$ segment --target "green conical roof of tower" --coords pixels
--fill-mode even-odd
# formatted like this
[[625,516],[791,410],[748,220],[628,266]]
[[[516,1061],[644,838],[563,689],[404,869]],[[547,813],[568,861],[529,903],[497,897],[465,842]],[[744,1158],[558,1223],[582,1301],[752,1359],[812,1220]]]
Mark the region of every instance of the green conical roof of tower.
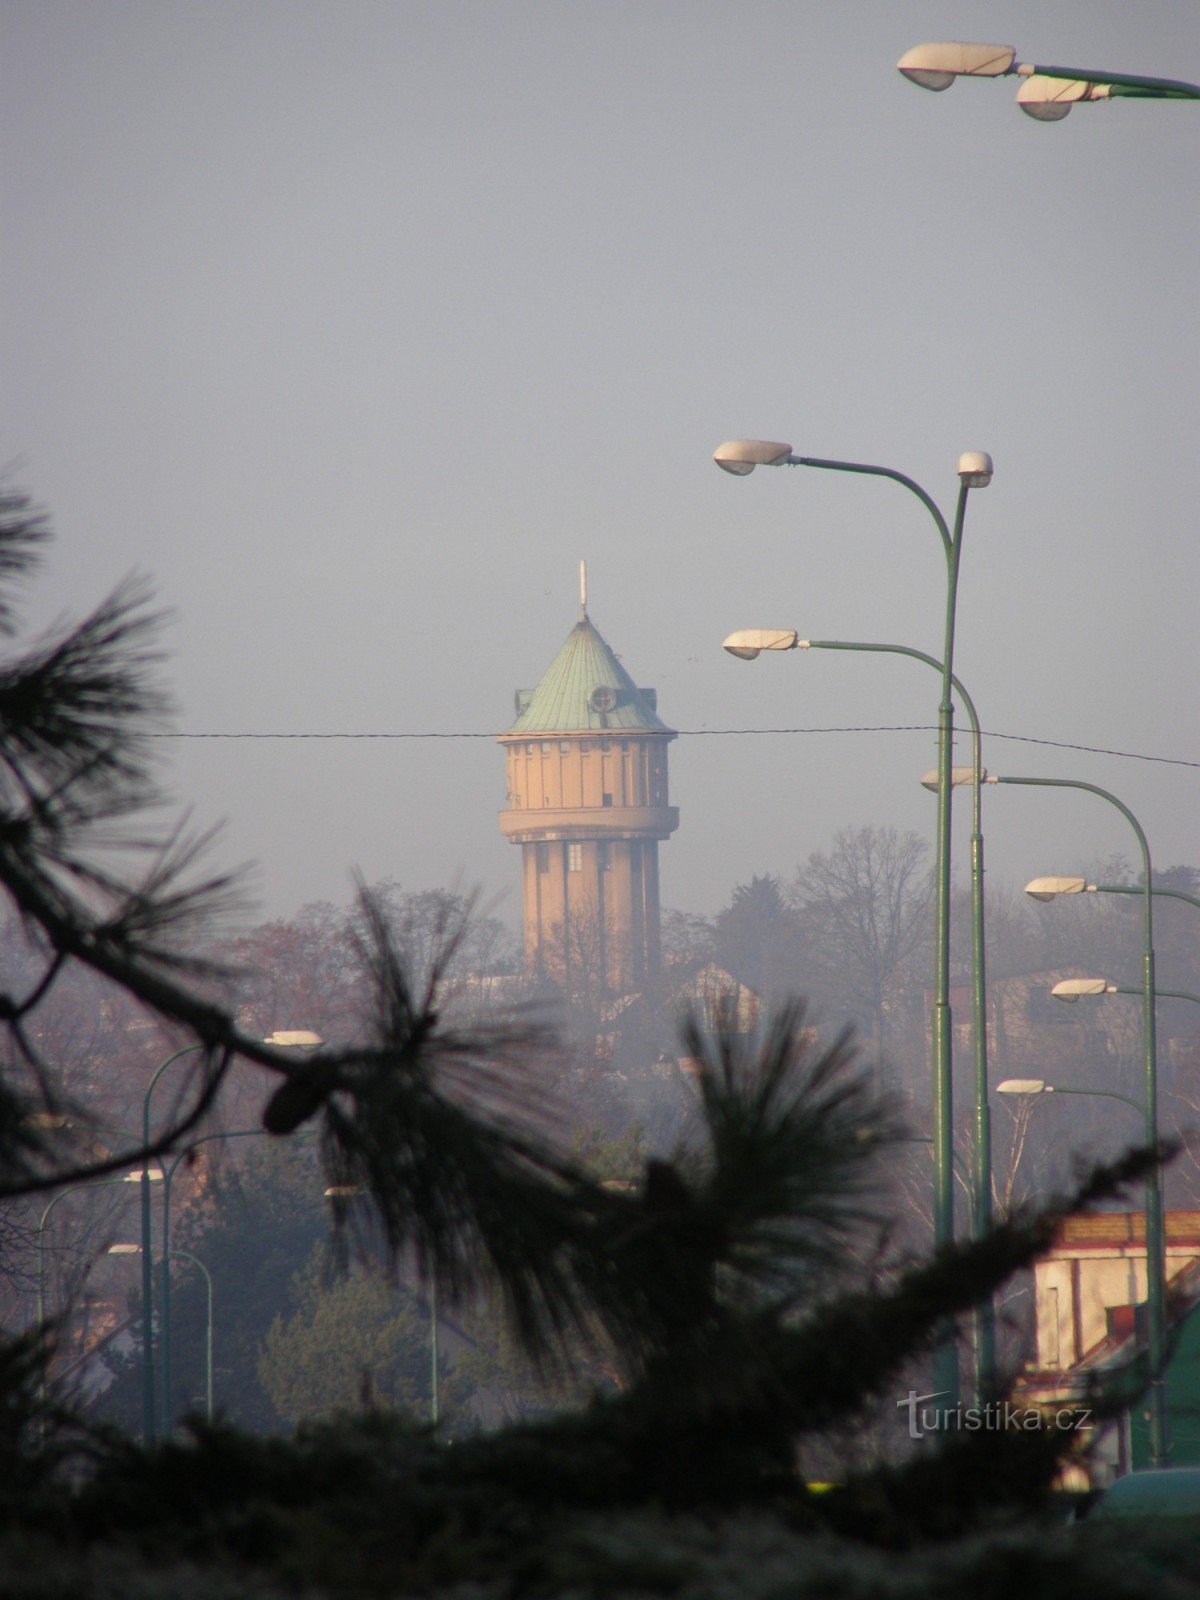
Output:
[[534,689],[516,691],[517,719],[505,735],[534,735],[563,732],[616,730],[670,734],[674,733],[657,715],[655,690],[637,687],[585,612]]

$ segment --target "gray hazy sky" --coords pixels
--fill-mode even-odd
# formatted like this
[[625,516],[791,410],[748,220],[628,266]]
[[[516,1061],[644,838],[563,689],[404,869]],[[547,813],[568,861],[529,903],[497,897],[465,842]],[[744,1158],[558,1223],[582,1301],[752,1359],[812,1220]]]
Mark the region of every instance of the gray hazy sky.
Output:
[[[1017,112],[1013,79],[922,94],[893,69],[909,45],[945,37],[1013,43],[1022,59],[1200,79],[1200,12],[1192,2],[925,0],[463,3],[459,0],[5,0],[3,14],[4,391],[0,454],[52,513],[58,532],[38,617],[83,610],[130,568],[151,572],[177,617],[168,635],[181,732],[485,734],[511,721],[513,688],[535,683],[575,620],[577,559],[589,559],[592,618],[680,730],[931,724],[938,682],[916,663],[833,654],[732,661],[719,644],[735,626],[797,626],[804,635],[941,647],[943,568],[934,528],[917,503],[889,483],[796,469],[730,479],[708,457],[730,435],[786,439],[804,453],[888,464],[913,475],[950,511],[960,450],[990,450],[997,478],[971,501],[960,591],[958,667],[991,731],[1197,762],[1199,104],[1112,102],[1042,126]],[[503,754],[486,739],[177,742],[167,756],[171,785],[205,823],[226,819],[223,860],[254,859],[264,911],[348,895],[350,868],[412,888],[481,884],[515,915],[518,861],[498,833]],[[680,738],[671,765],[682,826],[662,853],[666,903],[712,911],[756,871],[787,873],[847,823],[933,830],[933,802],[916,780],[934,761],[934,734],[923,731]],[[998,789],[987,795],[988,862],[998,883],[1081,869],[1133,843],[1119,816],[1091,796]],[[992,771],[1082,778],[1117,791],[1144,820],[1158,864],[1200,864],[1198,769],[991,740]]]

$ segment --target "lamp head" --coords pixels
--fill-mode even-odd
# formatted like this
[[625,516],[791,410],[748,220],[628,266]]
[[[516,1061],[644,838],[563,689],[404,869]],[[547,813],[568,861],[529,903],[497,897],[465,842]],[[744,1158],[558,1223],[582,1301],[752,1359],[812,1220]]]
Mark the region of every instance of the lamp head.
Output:
[[784,650],[796,648],[799,641],[795,630],[768,630],[750,629],[736,631],[730,634],[723,643],[723,648],[732,655],[745,660],[753,660],[764,650]]
[[1052,901],[1057,895],[1081,893],[1087,889],[1087,879],[1080,877],[1062,877],[1048,876],[1032,879],[1025,887],[1025,892],[1033,898],[1045,902]]
[[779,465],[788,463],[793,454],[791,444],[759,440],[730,440],[722,444],[713,454],[713,459],[720,468],[735,475],[748,475],[758,465]]
[[1011,70],[1015,55],[1014,47],[961,42],[939,42],[917,46],[906,52],[897,64],[898,70],[912,82],[928,90],[939,91],[947,89],[958,75],[999,76]]
[[981,488],[990,485],[994,470],[992,458],[985,452],[964,452],[958,459],[957,471],[963,485],[968,488]]
[[1076,1003],[1080,997],[1103,995],[1109,992],[1110,986],[1107,980],[1103,978],[1064,979],[1053,986],[1051,992],[1054,997],[1067,1003]]
[[1021,1096],[1032,1096],[1047,1092],[1048,1086],[1044,1080],[1034,1079],[1007,1079],[997,1085],[997,1092],[1004,1095]]
[[1109,98],[1109,86],[1080,80],[1067,80],[1034,74],[1024,78],[1017,93],[1017,104],[1023,112],[1036,120],[1050,122],[1061,120],[1068,115],[1073,102]]
[[[951,786],[974,786],[975,774],[973,766],[954,766],[951,772]],[[937,769],[931,769],[922,776],[921,783],[927,790],[936,793],[939,787],[939,775]],[[980,774],[981,781],[987,781],[987,772],[984,768]]]

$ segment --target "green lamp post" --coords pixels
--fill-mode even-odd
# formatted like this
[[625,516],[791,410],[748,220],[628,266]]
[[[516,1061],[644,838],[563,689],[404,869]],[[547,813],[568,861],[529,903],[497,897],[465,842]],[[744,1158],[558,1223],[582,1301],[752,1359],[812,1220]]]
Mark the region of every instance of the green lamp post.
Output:
[[[160,1260],[166,1277],[169,1258],[185,1260],[198,1269],[203,1276],[206,1287],[206,1335],[205,1358],[206,1384],[206,1419],[211,1425],[214,1415],[213,1364],[214,1308],[213,1284],[210,1272],[202,1262],[189,1252],[177,1249],[165,1252]],[[116,1256],[142,1254],[142,1245],[117,1243],[109,1247],[108,1254]],[[164,1424],[169,1420],[164,1410]]]
[[206,1135],[192,1142],[168,1165],[164,1164],[163,1174],[161,1238],[161,1260],[162,1270],[160,1320],[159,1327],[161,1418],[164,1433],[169,1434],[171,1422],[170,1388],[171,1380],[172,1341],[171,1282],[167,1264],[170,1258],[183,1254],[171,1246],[170,1222],[172,1185],[175,1174],[182,1163],[188,1160],[200,1145],[248,1137],[269,1137],[262,1128],[247,1130],[234,1130]]
[[[1157,1164],[1146,1179],[1147,1304],[1150,1378],[1149,1409],[1149,1438],[1151,1466],[1167,1466],[1170,1452],[1166,1387],[1166,1271],[1162,1176]],[[1143,945],[1143,981],[1140,991],[1143,1002],[1144,1092],[1146,1128],[1153,1143],[1158,1135],[1155,955],[1153,941],[1153,874],[1149,844],[1141,824],[1128,806],[1112,793],[1096,785],[1079,780],[988,775],[987,783],[1074,789],[1093,794],[1115,807],[1132,826],[1142,859]]]
[[205,1359],[206,1383],[206,1419],[211,1424],[214,1416],[213,1377],[214,1299],[212,1277],[207,1267],[197,1258],[187,1251],[175,1250],[172,1255],[189,1263],[200,1271],[205,1282],[206,1290],[206,1336]]
[[[151,1206],[148,1173],[143,1170],[141,1188],[142,1325],[143,1344],[142,1379],[143,1438],[149,1444],[156,1436],[156,1421],[153,1340],[153,1276]],[[152,1076],[143,1098],[142,1134],[144,1148],[151,1147],[150,1109],[153,1091],[166,1070],[182,1057],[205,1050],[203,1044],[193,1044],[176,1051],[160,1064]]]
[[[152,1236],[150,1194],[147,1178],[143,1173],[141,1196],[141,1220],[143,1359],[143,1434],[148,1443],[156,1437],[156,1404],[152,1342],[153,1296]],[[160,1064],[151,1078],[143,1099],[142,1136],[145,1149],[151,1146],[151,1099],[158,1082],[169,1067],[187,1055],[204,1051],[208,1046],[195,1042],[176,1051]],[[286,1049],[316,1050],[324,1043],[321,1035],[310,1030],[285,1030],[274,1032],[263,1040],[264,1044]],[[164,1237],[164,1276],[167,1271],[165,1254],[169,1247]],[[169,1206],[169,1183],[164,1193],[165,1206]],[[169,1284],[164,1283],[164,1294],[169,1297]]]
[[1200,86],[1176,80],[1098,70],[1017,62],[1014,46],[962,42],[934,42],[913,47],[897,63],[898,70],[917,86],[934,91],[946,90],[959,76],[990,77],[1015,76],[1021,79],[1016,102],[1024,113],[1042,122],[1065,119],[1074,103],[1122,98],[1185,100],[1200,100]]
[[[972,1024],[974,1071],[973,1120],[973,1159],[971,1181],[966,1187],[972,1237],[981,1237],[990,1229],[992,1218],[992,1168],[988,1074],[983,836],[982,827],[982,737],[976,706],[957,675],[951,682],[964,703],[972,733],[972,768],[955,770],[956,781],[967,774],[973,787],[973,818],[970,845],[970,871],[972,906]],[[801,639],[794,630],[739,630],[723,641],[725,650],[739,659],[752,660],[764,650],[815,649],[897,654],[915,659],[942,673],[942,663],[928,653],[909,647],[891,644]],[[979,1402],[991,1394],[995,1377],[994,1309],[989,1298],[977,1314],[973,1339],[975,1399]],[[936,772],[931,787],[937,788]]]
[[[51,1215],[59,1204],[71,1195],[91,1190],[135,1183],[142,1185],[145,1192],[149,1182],[161,1180],[162,1173],[143,1169],[126,1173],[123,1177],[73,1185],[61,1190],[52,1197],[41,1214],[36,1233],[37,1275],[37,1319],[39,1327],[44,1326],[46,1319],[46,1291],[45,1250],[46,1231]],[[39,1394],[44,1401],[46,1391],[46,1371],[43,1363],[39,1385]]]
[[[758,440],[730,440],[713,452],[718,467],[737,476],[746,476],[757,466],[799,466],[887,478],[900,484],[922,503],[937,528],[946,564],[946,595],[941,697],[938,712],[938,813],[935,860],[936,908],[932,1082],[934,1137],[934,1228],[935,1246],[953,1241],[953,1211],[952,1023],[950,1001],[950,955],[949,942],[953,707],[951,699],[957,589],[966,508],[970,489],[989,485],[993,475],[992,457],[983,452],[966,452],[959,457],[957,468],[960,485],[952,528],[928,492],[909,477],[893,469],[876,465],[795,455],[789,444]],[[935,1352],[934,1380],[950,1411],[957,1405],[959,1392],[957,1355],[948,1331]]]

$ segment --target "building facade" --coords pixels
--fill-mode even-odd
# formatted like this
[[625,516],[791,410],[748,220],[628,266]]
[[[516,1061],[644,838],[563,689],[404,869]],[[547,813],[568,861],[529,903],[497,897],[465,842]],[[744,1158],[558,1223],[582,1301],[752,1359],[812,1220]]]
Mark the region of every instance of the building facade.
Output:
[[678,826],[678,812],[668,799],[668,746],[677,734],[658,717],[655,690],[637,687],[582,606],[578,621],[535,689],[516,691],[516,721],[498,739],[507,756],[507,799],[499,824],[504,836],[521,847],[524,943],[527,969],[579,988],[584,982],[612,995],[640,988],[661,966],[658,846]]
[[[1120,1418],[1106,1422],[1092,1443],[1087,1472],[1092,1487],[1104,1487],[1114,1477],[1150,1464],[1143,1364],[1147,1333],[1145,1213],[1140,1212],[1097,1212],[1064,1218],[1049,1249],[1035,1266],[1036,1352],[1017,1381],[1014,1398],[1047,1409],[1086,1402],[1093,1385],[1130,1387],[1136,1401]],[[1166,1375],[1171,1465],[1200,1465],[1200,1211],[1170,1210],[1164,1216],[1169,1320],[1169,1361]]]

